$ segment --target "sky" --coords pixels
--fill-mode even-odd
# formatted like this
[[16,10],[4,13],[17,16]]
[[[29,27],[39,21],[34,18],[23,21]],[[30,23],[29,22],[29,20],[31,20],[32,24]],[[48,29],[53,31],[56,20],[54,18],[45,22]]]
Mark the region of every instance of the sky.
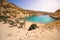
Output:
[[40,11],[53,12],[54,12],[58,9],[60,9],[60,0],[7,0],[10,2],[15,4],[20,7],[24,9],[33,10]]

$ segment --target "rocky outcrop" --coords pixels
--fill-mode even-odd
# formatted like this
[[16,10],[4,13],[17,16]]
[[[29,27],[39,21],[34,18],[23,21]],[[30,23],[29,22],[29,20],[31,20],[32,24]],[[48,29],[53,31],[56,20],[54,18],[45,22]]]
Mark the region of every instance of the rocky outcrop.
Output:
[[4,15],[12,17],[11,16],[14,18],[17,18],[29,16],[36,15],[46,15],[50,13],[48,12],[36,11],[30,10],[26,10],[18,7],[14,4],[6,1],[7,0],[0,0],[0,15]]
[[[8,20],[13,20],[14,21],[19,18],[30,17],[28,16],[37,15],[35,16],[42,15],[49,15],[54,18],[60,18],[60,10],[58,10],[54,13],[45,12],[39,11],[28,10],[21,8],[17,7],[15,4],[8,2],[5,0],[0,0],[0,16],[7,16],[8,18]],[[6,17],[6,19],[7,19],[7,18]]]
[[57,21],[54,21],[50,23],[44,25],[44,28],[48,29],[59,28],[60,30],[60,20],[55,20]]
[[12,17],[10,16],[15,17],[17,17],[18,14],[22,14],[21,10],[23,9],[18,7],[12,3],[5,1],[7,0],[2,0],[2,2],[0,2],[0,15],[4,15]]
[[38,15],[36,16],[41,15],[49,15],[51,13],[47,12],[37,11],[30,10],[26,10],[22,8],[20,8],[14,4],[9,2],[6,0],[0,0],[0,16],[6,16],[10,18],[5,18],[9,20],[14,20],[20,18],[28,17],[34,15]]
[[60,10],[57,10],[56,12],[50,15],[52,17],[56,19],[60,19]]

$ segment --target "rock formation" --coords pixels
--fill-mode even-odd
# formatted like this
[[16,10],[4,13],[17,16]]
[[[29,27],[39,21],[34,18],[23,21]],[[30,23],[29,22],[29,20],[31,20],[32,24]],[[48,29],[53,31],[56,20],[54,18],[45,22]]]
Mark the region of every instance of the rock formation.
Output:
[[39,11],[28,10],[21,8],[17,7],[15,4],[11,3],[6,0],[0,0],[0,16],[7,16],[9,18],[6,18],[6,19],[15,21],[16,19],[21,18],[28,17],[34,15],[38,15],[36,16],[41,15],[49,15],[54,18],[60,18],[60,10],[58,10],[54,13],[45,12]]
[[[6,23],[7,22],[8,22],[7,24],[4,24],[2,22],[0,22],[0,40],[60,40],[60,19],[59,20],[55,20],[55,21],[46,24],[42,24],[42,23],[34,23],[34,22],[28,22],[28,21],[22,20],[22,18],[27,17],[34,15],[38,16],[38,15],[49,15],[54,18],[57,19],[57,18],[60,18],[60,10],[56,11],[55,13],[43,12],[42,11],[25,10],[25,9],[20,8],[15,5],[13,3],[8,2],[6,0],[0,0],[0,21],[2,20],[3,21]],[[23,26],[25,28],[17,29]],[[13,28],[9,28],[12,27],[12,24],[14,27]],[[8,24],[9,22],[11,25]],[[18,26],[15,25],[18,24]],[[52,30],[50,30],[51,28]],[[22,24],[20,25],[20,24]],[[9,26],[11,26],[9,27]],[[49,29],[47,30],[47,29]],[[25,25],[24,24],[25,24]],[[18,26],[19,26],[19,27]],[[18,28],[17,27],[18,27]],[[34,29],[34,30],[33,30]]]
[[0,15],[4,15],[8,16],[12,17],[11,16],[16,18],[29,16],[34,15],[45,15],[50,13],[46,12],[38,11],[27,10],[17,7],[16,5],[5,0],[0,0]]
[[60,19],[60,10],[57,10],[55,13],[51,14],[51,17],[58,19]]

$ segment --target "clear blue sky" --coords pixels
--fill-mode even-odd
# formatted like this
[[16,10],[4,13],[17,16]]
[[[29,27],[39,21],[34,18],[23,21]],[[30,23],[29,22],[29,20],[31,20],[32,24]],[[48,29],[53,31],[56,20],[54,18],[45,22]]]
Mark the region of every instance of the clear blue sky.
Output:
[[33,10],[42,11],[53,12],[58,9],[60,9],[60,0],[8,0],[8,1],[13,3],[22,8],[27,9]]

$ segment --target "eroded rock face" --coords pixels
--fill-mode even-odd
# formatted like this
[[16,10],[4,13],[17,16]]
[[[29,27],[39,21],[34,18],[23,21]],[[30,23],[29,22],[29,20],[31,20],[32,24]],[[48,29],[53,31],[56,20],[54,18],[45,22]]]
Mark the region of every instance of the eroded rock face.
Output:
[[[27,17],[34,15],[38,16],[39,15],[49,15],[51,14],[48,12],[36,11],[30,10],[26,10],[18,7],[14,4],[6,1],[7,0],[0,0],[0,16],[5,16],[10,17],[7,19],[14,21],[15,21],[15,19]],[[52,14],[51,16],[55,18],[60,18],[60,10],[57,10],[54,14],[50,13]],[[58,17],[55,17],[56,16]]]
[[5,0],[0,0],[0,2],[7,1]]
[[7,0],[0,0],[0,15],[12,16],[14,18],[18,17],[16,18],[21,17],[26,17],[34,15],[45,15],[50,14],[48,12],[36,11],[30,10],[26,10],[18,7],[14,4],[6,1]]
[[60,10],[57,10],[55,13],[51,14],[51,17],[58,19],[60,19]]

